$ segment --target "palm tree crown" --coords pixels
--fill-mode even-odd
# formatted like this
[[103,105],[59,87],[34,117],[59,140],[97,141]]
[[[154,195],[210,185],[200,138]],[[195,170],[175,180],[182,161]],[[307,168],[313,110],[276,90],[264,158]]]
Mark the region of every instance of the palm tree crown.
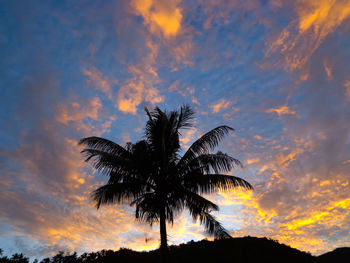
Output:
[[236,187],[241,187],[247,189],[252,189],[251,185],[242,178],[224,174],[232,169],[234,165],[242,165],[239,161],[222,152],[210,153],[225,135],[234,129],[227,126],[220,126],[206,133],[193,143],[181,157],[181,148],[179,139],[180,130],[192,127],[194,111],[188,106],[184,104],[179,111],[165,112],[156,107],[151,113],[146,107],[145,111],[148,117],[144,134],[144,139],[134,143],[128,143],[123,147],[109,140],[98,137],[90,137],[81,139],[79,143],[87,147],[82,152],[98,171],[109,176],[108,182],[94,191],[92,197],[98,209],[101,205],[119,203],[128,203],[136,208],[135,217],[150,224],[160,223],[161,248],[167,248],[166,221],[172,223],[176,215],[186,208],[194,220],[199,220],[209,234],[213,234],[215,238],[222,238],[231,237],[228,233],[210,212],[220,210],[216,204],[201,196],[201,194],[210,194],[219,190],[230,190]]

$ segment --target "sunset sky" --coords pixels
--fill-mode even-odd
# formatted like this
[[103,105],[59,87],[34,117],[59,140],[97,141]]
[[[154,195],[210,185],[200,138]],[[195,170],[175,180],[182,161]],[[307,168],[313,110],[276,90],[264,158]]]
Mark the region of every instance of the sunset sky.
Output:
[[[183,1],[179,0],[29,1],[0,0],[0,117],[0,246],[6,254],[21,252],[33,258],[55,255],[59,250],[84,252],[125,247],[137,250],[153,249],[159,247],[159,228],[135,220],[133,208],[126,205],[107,206],[97,210],[90,199],[90,193],[108,179],[94,172],[84,160],[76,141],[92,135],[108,138],[122,145],[142,139],[143,129],[147,119],[143,108],[158,106],[162,109],[175,110],[187,102],[196,112],[195,128],[183,132],[181,142],[184,150],[197,138],[210,129],[225,124],[236,129],[217,148],[240,160],[245,168],[235,168],[231,174],[244,178],[254,186],[254,191],[219,192],[208,197],[220,205],[220,211],[215,214],[233,236],[249,236],[268,237],[315,255],[343,246],[350,246],[350,0],[215,0]],[[209,238],[202,227],[183,212],[168,229],[170,245]]]

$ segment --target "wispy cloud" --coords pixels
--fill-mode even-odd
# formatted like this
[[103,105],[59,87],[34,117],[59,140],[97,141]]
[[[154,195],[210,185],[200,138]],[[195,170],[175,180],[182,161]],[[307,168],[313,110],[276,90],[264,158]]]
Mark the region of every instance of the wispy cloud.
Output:
[[164,96],[160,95],[158,89],[155,88],[154,85],[160,82],[155,66],[156,58],[158,54],[158,46],[150,40],[147,44],[149,51],[148,55],[147,55],[142,58],[140,63],[135,64],[131,64],[128,68],[128,70],[132,76],[132,78],[128,79],[121,87],[118,92],[118,96],[117,105],[118,109],[126,113],[136,114],[137,110],[137,106],[141,104],[141,102],[145,101],[153,104],[162,102],[164,100]]
[[225,109],[229,108],[231,104],[231,102],[223,98],[221,99],[209,107],[212,108],[212,112],[214,113],[218,113]]
[[295,10],[297,17],[287,25],[273,41],[266,43],[269,47],[266,55],[278,54],[282,55],[278,63],[287,70],[293,70],[301,68],[310,58],[319,47],[326,37],[333,33],[336,28],[345,20],[350,16],[350,4],[348,1],[338,0],[322,0],[318,1],[308,0],[293,1]]
[[344,85],[346,89],[345,91],[345,95],[348,99],[349,101],[350,99],[350,80],[347,80]]
[[276,113],[279,115],[277,116],[286,115],[295,115],[296,113],[296,111],[290,109],[289,106],[285,105],[283,106],[282,106],[278,108],[271,108],[266,110],[266,113]]
[[82,70],[83,74],[88,77],[87,82],[90,85],[101,91],[107,95],[109,99],[112,99],[112,84],[116,84],[117,82],[116,80],[112,81],[110,81],[107,77],[103,75],[101,71],[100,71],[95,67],[90,67],[92,68]]

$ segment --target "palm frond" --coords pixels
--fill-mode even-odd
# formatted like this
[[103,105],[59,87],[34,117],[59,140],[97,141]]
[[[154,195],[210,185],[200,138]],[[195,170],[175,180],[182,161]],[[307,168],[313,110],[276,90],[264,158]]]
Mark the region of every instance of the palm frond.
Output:
[[210,213],[212,210],[217,211],[219,209],[217,205],[199,195],[192,193],[190,198],[186,200],[186,206],[190,212],[191,215],[194,221],[199,220],[202,225],[204,225],[205,229],[209,234],[213,234],[216,239],[230,238],[231,237],[225,229]]
[[102,205],[109,204],[122,203],[130,201],[131,199],[136,197],[140,192],[140,186],[139,186],[135,184],[117,183],[113,183],[115,184],[107,184],[103,186],[99,187],[99,188],[92,192],[91,197],[96,203],[96,207],[98,208]]
[[229,172],[235,165],[243,167],[243,166],[239,160],[219,151],[215,154],[202,154],[192,159],[191,162],[186,165],[178,166],[178,172],[183,175],[185,175],[192,172],[196,172],[200,171],[203,173],[209,173],[213,172],[216,173]]
[[221,239],[232,238],[230,234],[227,231],[222,225],[221,223],[217,221],[215,217],[206,212],[203,212],[199,217],[200,223],[204,226],[207,233],[214,235],[214,238],[217,239]]
[[215,173],[228,172],[234,167],[234,165],[243,167],[241,162],[239,160],[219,151],[218,153],[214,154],[203,154],[199,156],[198,155],[198,160],[203,170],[209,174],[212,169]]
[[84,145],[90,148],[91,149],[99,150],[105,152],[111,153],[115,155],[128,156],[130,153],[123,147],[118,144],[111,141],[110,140],[94,136],[93,137],[89,137],[81,139],[78,144],[80,145]]
[[195,113],[191,107],[188,105],[186,104],[181,106],[180,113],[178,117],[176,129],[177,132],[180,129],[190,128],[194,126],[193,125],[191,121],[194,119],[194,113]]
[[146,114],[149,118],[150,121],[152,121],[152,117],[150,113],[150,112],[147,107],[144,107],[144,111],[145,109]]
[[130,160],[111,153],[99,150],[93,149],[85,149],[81,152],[85,155],[86,159],[84,160],[87,162],[91,161],[94,168],[99,171],[103,174],[110,175],[108,174],[112,171],[126,171],[130,172],[134,169],[134,165]]
[[[176,159],[176,154],[180,148],[179,139],[179,135],[176,129],[178,114],[177,112],[172,112],[168,113],[165,111],[161,111],[157,106],[152,112],[147,111],[148,116],[149,114],[149,119],[146,124],[144,136],[151,147],[154,155],[160,166],[164,166],[166,162]],[[160,164],[163,163],[163,165]]]
[[219,190],[226,191],[232,190],[236,188],[242,188],[248,190],[254,190],[250,183],[243,179],[235,176],[222,174],[193,174],[185,177],[184,180],[184,185],[188,188],[195,192],[210,194],[211,193],[215,193]]
[[136,207],[135,212],[135,216],[138,220],[147,222],[151,225],[155,222],[159,222],[159,218],[160,204],[156,194],[154,192],[152,193],[146,193],[137,198],[132,202],[130,204],[131,206],[135,205]]
[[228,126],[219,126],[206,133],[193,143],[186,152],[183,156],[179,162],[179,165],[185,165],[188,163],[197,156],[201,154],[205,154],[209,153],[209,150],[213,150],[215,148],[225,135],[227,135],[230,131],[234,131],[234,129]]
[[207,199],[201,196],[194,192],[184,189],[185,206],[189,209],[192,216],[196,217],[203,212],[218,211],[219,207],[214,203]]

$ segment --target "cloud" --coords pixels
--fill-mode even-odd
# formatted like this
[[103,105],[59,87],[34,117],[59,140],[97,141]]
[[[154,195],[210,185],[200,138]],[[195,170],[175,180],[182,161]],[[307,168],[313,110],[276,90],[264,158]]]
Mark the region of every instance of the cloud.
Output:
[[212,112],[214,113],[218,113],[223,110],[228,108],[231,104],[231,102],[223,98],[221,99],[209,107],[212,108]]
[[252,159],[248,159],[246,160],[247,164],[251,164],[259,162],[261,160],[259,158],[256,158]]
[[[23,105],[18,115],[20,119],[31,119],[31,125],[24,128],[17,146],[13,149],[3,152],[7,159],[0,182],[0,191],[1,195],[0,204],[2,208],[0,214],[2,222],[10,224],[16,233],[17,239],[25,245],[21,251],[30,256],[38,257],[38,250],[41,256],[53,255],[59,250],[84,252],[101,249],[117,249],[121,246],[135,248],[143,247],[143,243],[140,239],[135,243],[119,237],[124,233],[134,230],[137,234],[148,232],[148,226],[131,220],[133,214],[122,206],[106,207],[97,212],[89,198],[91,192],[104,182],[95,179],[91,170],[86,167],[75,137],[83,134],[93,132],[95,128],[83,122],[90,119],[97,121],[101,118],[99,112],[102,107],[100,99],[96,97],[84,101],[81,97],[79,102],[57,103],[57,107],[48,100],[57,87],[55,78],[43,78],[37,75],[32,75],[29,83],[25,84],[27,94],[25,98],[27,105]],[[46,110],[50,106],[59,109],[53,117]],[[102,126],[106,123],[103,119],[99,121]],[[131,241],[136,234],[130,234]],[[16,170],[10,169],[14,165]],[[18,206],[22,209],[13,209]]]
[[253,138],[257,140],[262,140],[263,139],[262,136],[258,135],[254,135]]
[[192,87],[187,87],[183,84],[182,84],[178,81],[176,81],[170,85],[168,89],[168,91],[173,92],[175,91],[185,98],[187,98],[195,93],[195,89]]
[[181,27],[182,15],[181,10],[178,6],[181,0],[162,1],[148,0],[132,0],[131,5],[134,9],[135,13],[142,16],[144,20],[144,23],[148,26],[151,33],[156,34],[160,31],[163,35],[163,36],[167,38],[175,36],[180,33]]
[[331,80],[333,77],[332,69],[329,63],[329,61],[325,60],[324,61],[324,69],[326,73],[329,80]]
[[[108,99],[112,99],[112,87],[111,89],[112,84],[110,80],[105,76],[95,67],[91,67],[91,68],[82,70],[83,74],[88,77],[87,83],[92,86],[106,94],[108,97]],[[116,84],[116,81],[112,82]]]
[[75,102],[71,102],[70,101],[68,105],[59,105],[58,110],[57,120],[62,123],[66,125],[68,125],[70,121],[71,122],[80,122],[87,118],[90,118],[94,120],[98,120],[99,116],[99,111],[100,111],[102,107],[101,100],[97,97],[93,98],[84,103]]
[[137,106],[143,101],[149,102],[153,104],[158,103],[163,101],[163,97],[158,94],[158,90],[151,86],[147,87],[142,81],[136,82],[138,83],[131,82],[121,87],[119,91],[118,102],[118,109],[126,113],[136,114],[137,110]]
[[162,82],[162,80],[158,73],[158,67],[163,66],[170,68],[174,72],[185,66],[193,66],[191,59],[193,52],[192,36],[193,32],[190,27],[183,28],[181,23],[182,19],[182,11],[180,7],[181,1],[174,0],[170,1],[155,1],[149,0],[145,1],[135,0],[130,3],[130,10],[132,15],[137,15],[142,16],[144,24],[148,27],[149,31],[139,31],[139,37],[143,39],[144,46],[138,45],[136,49],[139,55],[136,59],[127,64],[128,72],[131,76],[122,83],[118,92],[117,103],[117,108],[124,113],[136,114],[138,106],[144,102],[152,104],[163,102],[165,97],[159,91],[159,87]]
[[18,101],[13,102],[19,105],[12,114],[16,117],[16,124],[9,123],[7,129],[11,130],[20,125],[20,133],[5,133],[14,136],[17,143],[7,148],[1,148],[0,211],[1,223],[11,225],[11,232],[7,233],[6,228],[0,230],[2,234],[13,236],[23,245],[21,252],[29,256],[38,257],[56,254],[59,250],[84,252],[99,249],[118,249],[121,245],[123,240],[119,235],[132,229],[137,232],[148,232],[147,226],[130,220],[133,216],[131,212],[125,210],[123,206],[96,211],[89,198],[91,191],[102,184],[101,179],[95,179],[92,169],[87,169],[77,143],[78,139],[92,133],[99,135],[109,127],[116,116],[108,116],[104,111],[100,97],[80,97],[71,93],[65,97],[57,95],[62,88],[57,79],[57,73],[43,61],[38,61],[34,57],[37,62],[33,64],[32,73],[27,75],[21,83],[21,93],[17,95]]
[[319,47],[326,37],[333,33],[339,25],[350,16],[350,3],[346,0],[322,0],[318,1],[308,0],[299,0],[294,2],[294,7],[297,17],[286,26],[275,39],[266,43],[269,47],[266,53],[267,57],[273,54],[280,54],[281,56],[278,63],[286,70],[294,70],[302,67],[310,58]]
[[350,101],[350,80],[347,80],[344,85],[346,89],[345,94],[345,95],[348,101],[349,99]]
[[123,112],[126,113],[136,114],[137,110],[137,106],[141,104],[144,101],[148,102],[152,104],[159,103],[164,100],[164,96],[160,95],[158,90],[153,86],[160,82],[156,69],[155,65],[159,47],[153,42],[150,39],[147,43],[147,48],[149,53],[146,56],[142,57],[140,63],[131,64],[128,66],[128,70],[132,77],[126,80],[118,91],[117,108]]
[[182,147],[186,149],[193,143],[196,138],[197,133],[197,129],[193,127],[191,129],[183,130],[185,131],[181,132],[180,142]]
[[[298,103],[298,110],[304,118],[287,119],[283,123],[283,133],[279,139],[274,136],[274,140],[268,140],[265,135],[264,140],[259,142],[265,144],[264,151],[259,150],[259,145],[248,144],[249,152],[254,152],[254,156],[247,155],[250,161],[253,157],[261,161],[249,164],[248,169],[262,177],[254,180],[255,191],[252,196],[253,201],[245,201],[242,214],[247,218],[241,230],[236,230],[236,234],[250,233],[255,235],[268,236],[297,248],[307,250],[317,254],[330,250],[346,242],[349,225],[348,201],[349,167],[345,156],[349,156],[348,141],[350,133],[345,120],[348,114],[348,108],[321,109],[331,98],[331,94],[342,94],[344,87],[333,84],[333,89],[329,88],[327,82],[320,84],[319,76],[324,73],[322,68],[316,67],[310,71],[310,76],[303,91],[305,101]],[[340,95],[336,104],[341,105],[344,99]],[[335,72],[341,73],[337,67]]]
[[76,96],[68,97],[66,102],[63,102],[57,105],[57,110],[55,118],[56,121],[65,125],[68,129],[73,130],[82,137],[91,135],[100,136],[103,134],[108,133],[112,124],[116,119],[116,115],[108,115],[108,112],[104,109],[100,97],[94,97],[86,99],[83,99],[75,95]]
[[296,111],[292,110],[290,110],[289,106],[285,105],[278,108],[273,108],[266,110],[266,113],[276,113],[279,115],[277,116],[286,115],[295,115],[296,113]]

